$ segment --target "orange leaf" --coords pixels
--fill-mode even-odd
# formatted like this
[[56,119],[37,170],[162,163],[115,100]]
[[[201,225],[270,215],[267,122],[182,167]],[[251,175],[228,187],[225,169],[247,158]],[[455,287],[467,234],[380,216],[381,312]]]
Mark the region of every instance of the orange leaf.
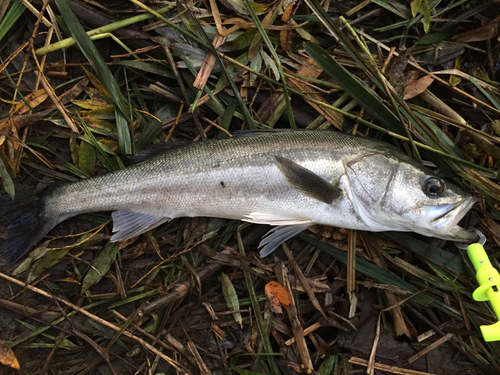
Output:
[[20,369],[20,366],[18,361],[15,355],[11,349],[1,340],[0,341],[0,362],[4,365],[9,366],[15,369]]
[[272,281],[265,285],[265,293],[271,310],[275,313],[281,313],[283,312],[282,308],[287,309],[291,306],[291,296],[287,289],[279,283],[275,281]]

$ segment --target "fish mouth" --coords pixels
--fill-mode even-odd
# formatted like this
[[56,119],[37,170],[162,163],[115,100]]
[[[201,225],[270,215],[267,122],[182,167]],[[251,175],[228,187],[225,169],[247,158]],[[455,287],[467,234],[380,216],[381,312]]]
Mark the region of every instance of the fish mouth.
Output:
[[470,196],[458,204],[450,204],[435,206],[426,206],[428,213],[428,219],[430,219],[430,225],[435,232],[434,236],[442,239],[470,243],[476,242],[480,237],[473,231],[468,230],[458,225],[458,223],[468,212],[477,201],[475,197]]

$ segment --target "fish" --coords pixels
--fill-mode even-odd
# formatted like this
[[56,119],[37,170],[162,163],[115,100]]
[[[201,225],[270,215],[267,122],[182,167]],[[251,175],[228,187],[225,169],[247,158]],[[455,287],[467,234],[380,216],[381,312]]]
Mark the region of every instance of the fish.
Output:
[[177,217],[214,217],[275,226],[262,239],[259,245],[261,258],[269,255],[284,242],[313,225],[324,225],[376,232],[387,231],[415,232],[425,236],[460,242],[471,243],[477,241],[477,234],[457,224],[477,201],[474,197],[428,171],[394,146],[384,142],[334,131],[303,131],[246,132],[228,139],[183,143],[166,143],[167,149],[160,152],[156,149],[153,156],[123,169],[69,183],[56,183],[37,196],[22,196],[0,203],[0,256],[4,263],[10,264],[20,259],[53,228],[66,219],[85,213],[112,211],[113,229],[112,241],[122,241],[139,235]]

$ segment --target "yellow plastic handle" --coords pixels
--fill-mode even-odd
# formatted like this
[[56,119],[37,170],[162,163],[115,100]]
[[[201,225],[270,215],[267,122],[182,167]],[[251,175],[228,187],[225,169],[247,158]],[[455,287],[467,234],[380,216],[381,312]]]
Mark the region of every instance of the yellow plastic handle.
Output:
[[480,327],[483,337],[485,341],[500,341],[500,273],[493,267],[482,245],[477,243],[468,246],[467,249],[468,254],[476,271],[476,277],[480,286],[474,291],[473,296],[474,300],[479,301],[490,301],[494,311],[499,320],[498,322],[491,325],[484,325]]

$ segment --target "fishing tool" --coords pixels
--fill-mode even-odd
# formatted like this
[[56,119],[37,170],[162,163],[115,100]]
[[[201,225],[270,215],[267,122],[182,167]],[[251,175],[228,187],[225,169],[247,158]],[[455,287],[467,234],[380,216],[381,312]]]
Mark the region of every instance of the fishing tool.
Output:
[[483,337],[486,342],[496,341],[500,341],[500,275],[497,269],[493,267],[484,249],[485,236],[480,232],[475,230],[481,238],[479,243],[473,243],[467,247],[467,253],[476,271],[476,277],[480,286],[474,291],[472,296],[475,301],[489,301],[499,321],[493,324],[480,326]]

